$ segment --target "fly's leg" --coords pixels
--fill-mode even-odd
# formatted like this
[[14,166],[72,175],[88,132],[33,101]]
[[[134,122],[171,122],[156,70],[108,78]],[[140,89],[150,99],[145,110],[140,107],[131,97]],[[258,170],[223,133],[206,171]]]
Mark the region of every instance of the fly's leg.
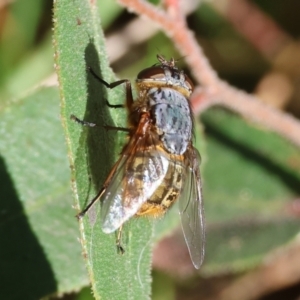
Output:
[[[111,171],[106,181],[103,186],[98,193],[90,202],[80,213],[76,215],[77,219],[80,219],[84,217],[84,216],[90,209],[101,197],[105,191],[107,186],[109,183],[114,172],[116,168],[117,164],[115,164],[115,165]],[[74,115],[72,113],[71,118],[71,119],[80,124],[83,126],[93,127],[97,126],[97,124],[85,121],[78,118]],[[131,129],[121,127],[107,126],[102,126],[107,130],[115,130],[127,132],[131,132]],[[120,251],[123,252],[125,251],[123,249],[120,245]]]
[[111,130],[122,131],[127,132],[129,133],[133,131],[129,128],[121,127],[120,127],[105,125],[106,126],[102,126],[107,130]]
[[[126,89],[126,104],[129,109],[132,106],[133,102],[133,98],[131,85],[130,81],[126,79],[117,81],[112,83],[108,83],[97,75],[90,66],[87,68],[93,76],[95,78],[108,88],[112,89],[124,83],[125,83]],[[97,124],[81,120],[74,115],[71,115],[71,119],[84,126],[93,127],[97,126]],[[104,126],[105,129],[110,130],[117,130],[121,131],[130,132],[130,129],[122,127],[106,126]],[[122,104],[113,105],[111,104],[106,100],[106,105],[111,108],[124,108],[124,105]]]
[[76,215],[77,219],[80,219],[84,217],[85,215],[98,200],[100,200],[101,196],[103,195],[113,176],[117,168],[120,161],[121,160],[118,160],[113,167],[110,172],[107,178],[102,187],[99,191],[98,193],[90,202],[80,213]]
[[[98,125],[95,123],[88,122],[80,119],[74,115],[72,114],[70,117],[71,119],[80,124],[83,126],[94,127]],[[114,130],[127,132],[131,132],[132,131],[128,128],[120,127],[111,126],[107,125],[102,126],[107,130]]]
[[113,105],[111,104],[106,100],[106,105],[110,108],[123,108],[126,107],[122,104]]
[[105,192],[106,188],[107,187],[102,187],[98,193],[82,211],[78,214],[76,216],[77,219],[82,219],[84,216],[90,209],[101,197],[104,192]]
[[[128,108],[132,108],[131,107],[133,103],[133,98],[131,84],[129,80],[125,79],[126,80],[121,80],[111,83],[106,82],[95,73],[91,67],[88,67],[88,69],[93,76],[108,88],[112,89],[124,83],[126,88],[126,104]],[[105,191],[120,161],[118,161],[114,166],[110,172],[103,186],[95,197],[91,201],[84,210],[81,211],[77,216],[78,219],[81,219],[90,209],[101,197]],[[71,115],[71,119],[84,126],[93,127],[97,126],[97,124],[81,120],[74,115]],[[107,130],[118,130],[120,131],[131,132],[131,130],[127,128],[110,126],[103,126]],[[124,253],[124,250],[120,244],[122,227],[118,230],[117,247],[121,253]],[[106,103],[110,108],[122,108],[125,106],[120,104],[118,105],[111,105],[107,100]]]
[[122,246],[122,233],[123,225],[121,225],[118,230],[116,240],[117,252],[121,254],[122,256],[125,252],[125,250]]
[[98,126],[94,123],[92,123],[90,122],[84,121],[78,118],[74,115],[72,114],[70,117],[71,119],[80,124],[83,126],[93,127]]
[[[130,109],[133,103],[133,98],[131,84],[129,80],[127,79],[125,79],[110,83],[107,82],[101,78],[95,73],[91,67],[87,67],[90,72],[94,77],[95,78],[108,88],[111,89],[112,89],[124,83],[125,83],[126,91],[126,106]],[[112,105],[107,102],[109,107],[117,108],[124,107],[123,105]]]

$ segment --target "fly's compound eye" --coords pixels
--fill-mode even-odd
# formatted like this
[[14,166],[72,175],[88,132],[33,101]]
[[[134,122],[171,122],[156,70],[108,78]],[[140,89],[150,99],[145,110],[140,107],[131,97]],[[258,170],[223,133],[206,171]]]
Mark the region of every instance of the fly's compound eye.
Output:
[[185,76],[185,83],[189,90],[191,90],[191,93],[194,89],[194,85],[191,79],[186,75]]
[[140,72],[137,77],[137,79],[142,79],[140,80],[147,79],[151,79],[158,80],[163,79],[165,78],[165,74],[164,69],[163,69],[160,67],[152,67],[145,69]]

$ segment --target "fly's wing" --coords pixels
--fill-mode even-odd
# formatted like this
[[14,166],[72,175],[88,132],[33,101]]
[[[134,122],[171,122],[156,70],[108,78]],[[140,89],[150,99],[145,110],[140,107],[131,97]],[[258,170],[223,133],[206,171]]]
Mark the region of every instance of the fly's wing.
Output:
[[151,137],[151,133],[147,133],[145,136],[138,138],[132,137],[130,142],[117,163],[115,171],[101,199],[102,200],[101,217],[102,229],[105,233],[109,233],[113,232],[121,226],[126,221],[134,215],[139,209],[151,196],[160,185],[168,170],[169,162],[165,154],[156,147],[154,143],[150,146],[146,147],[146,143]]
[[205,235],[204,213],[201,189],[201,180],[199,166],[200,160],[200,156],[198,152],[195,148],[191,147],[190,148],[187,153],[189,162],[189,165],[187,169],[186,180],[184,184],[182,193],[179,199],[179,206],[182,228],[191,259],[195,268],[199,269],[203,261],[204,257]]

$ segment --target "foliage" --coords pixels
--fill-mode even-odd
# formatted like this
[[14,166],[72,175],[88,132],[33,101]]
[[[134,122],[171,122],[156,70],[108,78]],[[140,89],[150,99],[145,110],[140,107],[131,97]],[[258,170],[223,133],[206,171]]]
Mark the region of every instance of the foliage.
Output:
[[[123,240],[126,252],[122,257],[115,251],[115,235],[102,234],[97,217],[99,206],[95,206],[94,215],[87,216],[78,224],[75,215],[97,193],[126,140],[124,133],[106,132],[102,124],[125,126],[126,115],[124,111],[109,109],[104,104],[106,99],[113,104],[120,104],[125,97],[122,87],[112,90],[104,88],[86,69],[91,66],[96,73],[110,83],[117,78],[110,68],[101,26],[110,26],[123,11],[116,5],[110,6],[99,0],[99,8],[89,1],[56,1],[54,9],[54,36],[55,64],[60,86],[38,86],[53,72],[53,63],[50,30],[43,30],[41,23],[50,25],[51,2],[30,1],[16,1],[11,4],[0,44],[0,99],[1,159],[0,163],[1,191],[0,261],[1,299],[36,299],[52,294],[76,293],[91,282],[95,298],[112,299],[148,299],[151,293],[151,262],[152,248],[157,241],[177,227],[179,218],[174,208],[163,221],[156,222],[146,219],[132,219],[125,227]],[[210,109],[195,119],[197,147],[201,150],[207,233],[206,259],[200,274],[208,276],[230,271],[235,272],[246,270],[258,264],[270,252],[291,242],[299,232],[299,220],[291,212],[291,203],[300,193],[300,150],[284,139],[262,128],[248,123],[242,118],[219,107]],[[159,51],[167,56],[179,57],[171,42],[161,33],[156,33],[141,49],[132,63],[133,52],[121,63],[123,70],[119,77],[132,79],[142,69],[155,63],[155,54]],[[253,84],[253,72],[261,73],[268,64],[240,40],[234,44],[226,43],[237,48],[241,56],[252,57],[255,63],[244,62],[244,77],[233,78],[238,67],[228,63],[220,71],[233,82],[238,84],[247,80],[246,89]],[[206,34],[216,37],[224,44],[224,30],[217,33],[219,19],[207,7],[201,6],[189,21],[193,23],[196,17],[201,18],[204,27],[211,22]],[[153,289],[155,299],[174,298],[176,284],[165,275],[155,271]],[[69,119],[71,114],[99,125],[94,128],[82,127]],[[86,288],[77,294],[78,299],[90,298],[90,290]],[[220,61],[214,56],[213,60],[218,68]],[[121,68],[115,63],[116,71]]]

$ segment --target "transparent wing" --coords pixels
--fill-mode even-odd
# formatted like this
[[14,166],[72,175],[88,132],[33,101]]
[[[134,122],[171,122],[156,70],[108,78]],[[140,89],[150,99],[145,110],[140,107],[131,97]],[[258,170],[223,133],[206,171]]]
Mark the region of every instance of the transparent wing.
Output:
[[201,189],[201,180],[199,166],[200,160],[200,156],[198,152],[195,148],[191,147],[188,151],[187,154],[189,162],[189,167],[187,168],[186,181],[185,181],[182,193],[179,199],[179,206],[182,228],[191,259],[196,269],[200,268],[204,258],[205,236],[204,212]]
[[132,137],[131,140],[116,165],[115,170],[101,199],[102,204],[101,215],[102,230],[106,233],[114,232],[118,228],[138,211],[142,204],[146,202],[160,185],[164,178],[168,169],[169,162],[165,154],[156,147],[154,142],[149,144],[153,146],[145,146],[151,138],[151,132],[142,137],[136,138]]

